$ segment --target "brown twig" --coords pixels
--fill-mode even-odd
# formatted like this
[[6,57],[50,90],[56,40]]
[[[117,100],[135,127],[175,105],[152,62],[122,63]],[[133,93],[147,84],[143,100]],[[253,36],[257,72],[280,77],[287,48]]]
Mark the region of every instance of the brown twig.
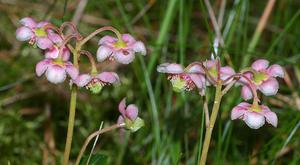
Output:
[[75,165],[79,165],[81,159],[86,149],[86,148],[91,140],[95,137],[99,135],[110,131],[116,129],[121,128],[125,126],[125,123],[121,123],[123,124],[116,124],[111,126],[95,132],[89,135],[87,139],[85,140],[84,144],[81,149],[77,158],[76,161]]

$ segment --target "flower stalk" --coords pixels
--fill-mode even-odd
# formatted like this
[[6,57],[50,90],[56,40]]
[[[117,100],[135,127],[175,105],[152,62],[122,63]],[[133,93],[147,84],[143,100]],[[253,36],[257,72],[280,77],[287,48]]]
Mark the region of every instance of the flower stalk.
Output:
[[200,165],[205,165],[209,148],[210,143],[213,129],[215,124],[216,120],[219,110],[220,104],[222,97],[222,83],[219,79],[217,82],[215,97],[212,112],[211,117],[209,122],[209,126],[206,130],[205,136],[204,143],[202,150],[200,162]]
[[114,32],[119,40],[123,38],[122,37],[119,31],[116,29],[110,26],[106,26],[101,28],[100,28],[96,30],[92,33],[90,34],[86,37],[80,42],[80,45],[83,45],[89,40],[95,36],[99,33],[105,31],[110,31]]
[[[74,125],[75,121],[76,106],[77,98],[77,85],[76,87],[73,83],[71,90],[70,105],[69,113],[68,126],[68,128],[66,141],[64,153],[63,165],[67,165],[69,160],[70,153],[73,136]],[[74,51],[72,52],[73,54],[73,62],[74,66],[78,69],[79,68],[78,61],[78,52],[79,52],[81,48],[79,44],[77,43],[76,42],[76,47]]]

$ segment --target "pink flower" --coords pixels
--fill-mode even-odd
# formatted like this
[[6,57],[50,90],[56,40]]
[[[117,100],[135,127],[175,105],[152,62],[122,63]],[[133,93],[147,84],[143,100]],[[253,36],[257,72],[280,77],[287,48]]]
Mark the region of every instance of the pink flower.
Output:
[[20,22],[23,26],[17,29],[16,34],[16,38],[20,41],[25,41],[30,40],[29,43],[33,44],[37,43],[36,44],[39,48],[44,49],[51,48],[53,44],[51,40],[48,37],[48,33],[52,30],[49,30],[45,29],[45,26],[50,23],[46,22],[42,22],[36,23],[35,20],[29,17],[26,17],[22,19],[21,18]]
[[71,62],[67,61],[59,61],[52,59],[45,59],[36,64],[36,73],[38,77],[45,73],[45,75],[49,82],[56,84],[64,82],[66,78],[67,74],[73,79],[76,79],[79,73],[77,68],[75,68]]
[[205,90],[206,80],[204,74],[204,72],[200,66],[196,65],[193,66],[188,69],[184,69],[181,65],[174,63],[166,63],[162,64],[157,67],[157,71],[162,73],[166,73],[168,74],[168,78],[171,82],[173,87],[173,90],[176,92],[186,91],[190,91],[197,87],[201,95],[204,95]]
[[[254,62],[251,67],[253,72],[248,72],[244,74],[247,78],[248,77],[257,88],[259,90],[265,95],[268,96],[275,95],[277,92],[279,88],[279,84],[277,80],[276,81],[276,77],[280,77],[283,78],[284,76],[284,72],[281,66],[276,64],[269,66],[269,62],[268,61],[263,59],[259,59]],[[246,100],[251,99],[253,96],[251,90],[249,86],[249,82],[242,78],[241,77],[240,82],[245,85],[243,86],[241,91],[242,97]]]
[[[203,62],[204,68],[205,66],[208,71],[208,72],[212,77],[215,81],[216,81],[218,77],[217,66],[217,60],[207,60],[209,61],[205,61]],[[220,79],[223,81],[230,77],[231,76],[235,74],[235,72],[232,68],[228,66],[225,66],[220,68]],[[209,79],[207,80],[209,80],[209,84],[207,85],[214,84],[214,82],[213,82]],[[229,81],[225,83],[225,85],[231,82]]]
[[139,129],[144,126],[144,121],[140,118],[138,116],[138,109],[136,105],[132,104],[131,104],[126,107],[126,98],[124,98],[119,104],[119,111],[121,114],[118,118],[117,124],[125,124],[125,128],[132,131],[133,132],[137,131]]
[[96,94],[100,92],[105,85],[109,85],[114,83],[118,83],[119,82],[119,78],[117,74],[113,72],[103,72],[99,74],[94,76],[93,76],[89,74],[83,74],[78,76],[75,81],[74,81],[76,85],[80,87],[84,87],[92,92]]
[[[48,35],[48,37],[53,43],[52,47],[51,47],[45,51],[45,57],[48,58],[56,59],[58,57],[61,45],[63,41],[62,37],[59,35],[55,33],[51,32]],[[70,58],[70,52],[68,48],[64,46],[63,45],[62,52],[63,50],[62,54],[62,58],[65,62],[66,61]]]
[[277,127],[278,120],[276,114],[270,110],[267,106],[263,105],[252,105],[248,103],[244,102],[241,103],[232,109],[231,115],[231,119],[234,120],[239,118],[240,119],[244,120],[247,125],[251,128],[253,129],[257,129],[259,128],[265,124],[265,121],[275,127]]
[[122,40],[117,40],[119,39],[109,36],[105,36],[99,40],[99,44],[100,46],[97,51],[97,59],[99,62],[103,61],[107,59],[115,60],[120,63],[124,64],[128,64],[133,61],[135,57],[135,53],[139,52],[143,55],[146,55],[146,49],[144,45],[141,41],[136,41],[131,35],[127,34],[123,34],[122,36]]

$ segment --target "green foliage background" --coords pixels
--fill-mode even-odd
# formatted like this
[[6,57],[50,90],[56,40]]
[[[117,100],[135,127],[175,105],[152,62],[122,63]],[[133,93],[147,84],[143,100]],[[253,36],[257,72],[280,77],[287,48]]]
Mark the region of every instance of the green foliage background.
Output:
[[[104,120],[104,127],[115,123],[119,114],[117,108],[119,101],[126,96],[128,102],[137,104],[140,110],[140,116],[145,120],[146,126],[134,134],[128,133],[122,139],[117,131],[101,136],[95,152],[106,155],[110,164],[196,164],[199,142],[204,132],[202,104],[202,99],[196,92],[181,94],[173,93],[170,85],[165,76],[156,72],[156,65],[165,62],[178,62],[186,65],[195,60],[209,59],[215,32],[210,23],[208,13],[202,1],[190,0],[130,0],[89,0],[78,25],[79,30],[84,36],[98,28],[107,25],[114,26],[122,32],[132,34],[146,44],[149,54],[145,57],[138,57],[131,65],[121,65],[114,63],[102,63],[97,66],[101,70],[118,71],[123,85],[105,88],[99,95],[93,95],[82,89],[79,95],[71,157],[75,159],[86,137],[99,128],[100,122]],[[281,79],[279,96],[263,98],[263,103],[268,105],[278,115],[279,121],[278,129],[267,125],[258,130],[251,130],[241,121],[230,121],[230,112],[233,106],[242,101],[238,87],[230,92],[222,101],[221,110],[214,131],[207,164],[300,164],[299,130],[300,122],[299,103],[300,85],[300,1],[280,0],[276,3],[265,28],[253,52],[247,52],[250,41],[267,2],[258,0],[227,0],[223,22],[222,32],[231,61],[236,71],[241,68],[241,63],[248,63],[259,58],[266,58],[272,63],[277,63],[284,66],[290,78],[292,86]],[[15,33],[20,18],[31,16],[38,20],[47,19],[57,25],[72,19],[80,0],[18,0],[10,1],[0,0],[0,7],[0,164],[25,164],[60,163],[62,159],[67,125],[69,96],[69,83],[58,85],[49,84],[44,78],[37,78],[34,74],[35,64],[43,58],[42,52],[16,40]],[[99,36],[84,47],[95,54]],[[218,13],[221,0],[213,0],[212,4],[216,13]],[[89,67],[86,60],[82,59],[82,71],[88,71]],[[210,104],[213,98],[213,89],[208,89]],[[251,57],[251,61],[245,61],[246,53]],[[222,63],[226,64],[223,54],[221,55]],[[149,7],[139,18],[139,13]]]

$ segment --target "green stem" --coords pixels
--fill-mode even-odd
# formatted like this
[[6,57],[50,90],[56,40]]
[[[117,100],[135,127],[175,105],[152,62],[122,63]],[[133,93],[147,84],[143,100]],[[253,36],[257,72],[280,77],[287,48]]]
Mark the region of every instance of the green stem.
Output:
[[220,105],[220,104],[222,97],[222,84],[221,80],[218,80],[217,82],[215,98],[214,102],[211,116],[209,124],[209,126],[206,130],[205,136],[204,143],[202,150],[201,158],[200,163],[200,165],[205,165],[207,157],[207,155],[209,148],[211,137],[214,126],[218,113]]
[[[73,136],[73,132],[75,120],[76,104],[77,92],[77,88],[73,83],[71,91],[70,104],[69,112],[68,127],[66,142],[65,147],[64,154],[63,165],[67,165],[69,160],[70,153],[72,141]],[[78,59],[78,52],[80,51],[81,47],[77,42],[75,50],[71,53],[73,53],[73,63],[76,68],[79,68]]]
[[75,119],[76,103],[77,91],[77,87],[73,85],[72,88],[71,92],[70,105],[69,114],[68,129],[66,142],[65,147],[64,156],[63,165],[67,165],[69,160],[69,158],[71,147],[72,140],[73,134],[74,125]]

